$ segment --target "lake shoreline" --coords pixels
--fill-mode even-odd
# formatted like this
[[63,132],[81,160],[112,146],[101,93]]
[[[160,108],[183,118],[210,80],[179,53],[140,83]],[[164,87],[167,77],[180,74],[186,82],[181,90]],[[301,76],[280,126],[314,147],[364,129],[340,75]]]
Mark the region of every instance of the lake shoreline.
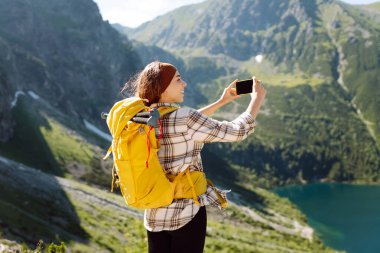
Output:
[[380,242],[377,237],[380,233],[380,202],[377,200],[380,195],[380,184],[362,184],[350,182],[315,182],[302,185],[285,186],[276,188],[273,192],[282,197],[287,198],[301,210],[307,218],[308,222],[316,232],[319,238],[328,246],[338,250],[344,250],[351,253],[367,253],[380,252]]

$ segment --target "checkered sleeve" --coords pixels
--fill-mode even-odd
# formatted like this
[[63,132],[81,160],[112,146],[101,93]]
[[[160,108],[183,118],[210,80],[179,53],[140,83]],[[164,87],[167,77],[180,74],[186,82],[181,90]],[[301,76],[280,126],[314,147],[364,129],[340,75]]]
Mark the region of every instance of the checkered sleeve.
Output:
[[188,129],[188,133],[194,141],[205,143],[216,142],[232,142],[239,141],[244,139],[250,134],[254,132],[255,125],[255,121],[251,114],[245,112],[240,115],[234,120],[230,122],[226,121],[219,121],[211,118],[193,109],[189,111],[189,116],[187,122]]

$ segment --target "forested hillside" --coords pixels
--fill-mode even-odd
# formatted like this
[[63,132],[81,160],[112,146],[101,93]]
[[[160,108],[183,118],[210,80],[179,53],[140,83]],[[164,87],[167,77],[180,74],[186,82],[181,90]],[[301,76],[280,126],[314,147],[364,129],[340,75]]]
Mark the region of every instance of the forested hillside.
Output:
[[[125,30],[129,37],[137,41],[163,49],[184,60],[184,72],[188,72],[188,82],[198,88],[206,99],[205,103],[214,101],[221,92],[224,86],[236,78],[245,79],[255,75],[264,81],[269,90],[263,112],[259,117],[256,138],[251,138],[242,145],[214,145],[211,149],[214,154],[220,154],[241,171],[249,171],[252,180],[267,185],[318,180],[373,182],[379,181],[380,161],[380,132],[379,123],[380,112],[379,88],[380,50],[379,13],[360,6],[351,6],[338,1],[295,1],[232,1],[204,1],[197,5],[185,6],[144,24],[137,28]],[[246,98],[228,107],[216,116],[231,119],[244,109],[248,99]],[[199,95],[190,93],[190,97]]]

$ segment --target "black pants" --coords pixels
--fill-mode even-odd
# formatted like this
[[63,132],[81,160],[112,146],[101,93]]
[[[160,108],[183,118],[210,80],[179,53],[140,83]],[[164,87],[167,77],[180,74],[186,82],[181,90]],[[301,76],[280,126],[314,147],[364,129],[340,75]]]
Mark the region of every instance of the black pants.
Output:
[[206,232],[207,222],[207,216],[206,209],[203,205],[194,218],[188,223],[184,226],[176,230],[172,231],[167,231],[153,232],[147,231],[149,251],[149,253],[202,253],[204,248]]

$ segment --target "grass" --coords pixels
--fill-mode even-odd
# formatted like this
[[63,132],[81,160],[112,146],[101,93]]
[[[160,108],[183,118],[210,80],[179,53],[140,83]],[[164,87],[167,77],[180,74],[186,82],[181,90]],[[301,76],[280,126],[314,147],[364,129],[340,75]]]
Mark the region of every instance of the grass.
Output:
[[55,158],[48,144],[40,131],[40,127],[49,128],[49,125],[45,117],[37,110],[32,110],[33,106],[28,106],[28,103],[33,100],[20,95],[17,105],[13,109],[12,113],[13,113],[16,124],[13,137],[8,142],[0,143],[0,154],[21,162],[25,164],[33,166],[57,175],[63,175],[63,172],[59,164]]
[[[16,240],[21,247],[22,241],[29,237],[29,243],[24,245],[25,249],[32,250],[41,237],[41,233],[45,234],[42,238],[46,245],[53,242],[58,246],[62,241],[66,248],[72,252],[147,252],[146,232],[143,226],[142,212],[125,206],[124,200],[121,196],[68,179],[56,178],[56,187],[61,187],[65,195],[52,195],[43,202],[38,202],[38,194],[30,195],[24,194],[24,198],[30,202],[27,209],[23,206],[24,200],[14,195],[18,191],[12,190],[7,193],[8,199],[2,198],[2,203],[11,204],[17,208],[11,209],[2,205],[0,217],[15,217],[6,219],[6,223],[14,229],[4,231],[4,224],[0,229],[4,238]],[[312,242],[295,235],[284,234],[263,223],[254,220],[238,205],[232,203],[223,215],[215,209],[208,207],[208,224],[205,251],[209,253],[216,252],[286,252],[290,250],[298,250],[304,252],[333,252],[327,248],[315,237]],[[75,213],[78,218],[80,227],[83,233],[73,230],[69,230],[70,226],[61,227],[61,230],[53,230],[42,219],[48,220],[50,216],[44,214],[42,210],[48,202],[61,201],[63,196],[70,202]],[[257,189],[266,200],[260,215],[266,219],[272,216],[268,210],[273,210],[279,214],[286,210],[288,218],[297,220],[304,225],[298,210],[291,206],[287,200],[283,200],[277,196],[264,190]],[[28,210],[29,215],[37,215],[41,218],[34,223],[29,223],[34,220],[27,217],[20,220],[23,214],[22,209]],[[54,215],[70,223],[74,222],[67,219],[68,215],[56,210]],[[18,225],[20,230],[25,232],[32,228],[39,228],[33,233],[17,233]],[[40,171],[40,180],[44,180],[52,176],[43,176]],[[38,192],[43,186],[36,186],[34,191]],[[31,175],[37,172],[29,169],[27,173]],[[59,208],[59,206],[49,205],[53,208]],[[277,221],[272,217],[272,223]],[[28,188],[23,188],[25,192]],[[22,190],[19,194],[23,194]]]
[[110,181],[110,171],[112,160],[102,161],[102,156],[106,153],[95,144],[99,143],[104,143],[104,141],[99,140],[91,133],[86,133],[78,123],[64,118],[57,112],[42,103],[35,101],[28,96],[20,96],[17,104],[12,110],[16,123],[13,138],[4,143],[0,143],[0,154],[4,156],[42,170],[52,174],[85,180],[90,183],[106,186],[108,186]]
[[64,166],[74,161],[84,165],[90,166],[93,158],[95,155],[94,151],[87,142],[83,139],[78,137],[73,130],[66,128],[58,122],[45,114],[45,118],[47,121],[48,126],[40,126],[39,130],[46,141],[53,155],[54,159],[58,162],[60,166]]

